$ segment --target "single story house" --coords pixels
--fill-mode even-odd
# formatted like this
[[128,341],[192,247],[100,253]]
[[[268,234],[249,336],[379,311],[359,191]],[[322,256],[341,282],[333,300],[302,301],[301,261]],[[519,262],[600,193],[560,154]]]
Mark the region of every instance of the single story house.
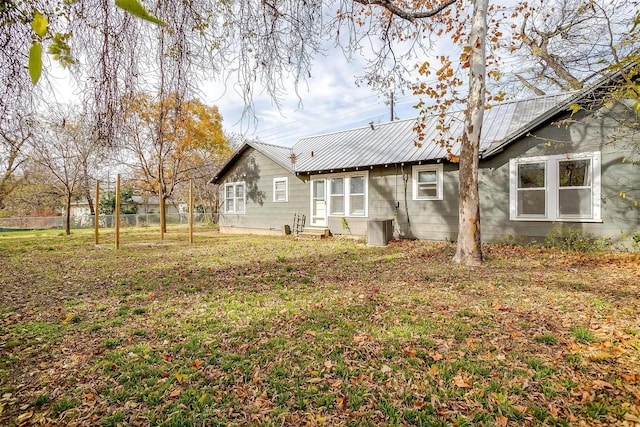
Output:
[[[456,240],[458,231],[458,163],[449,161],[446,148],[441,146],[437,117],[426,118],[423,145],[416,144],[415,120],[392,121],[333,133],[302,138],[290,148],[256,142],[245,142],[211,181],[219,186],[221,205],[219,223],[221,232],[262,233],[282,233],[285,225],[290,225],[295,216],[306,216],[306,226],[327,229],[334,235],[366,236],[369,225],[380,219],[391,220],[394,237],[433,240]],[[481,201],[481,229],[483,241],[499,240],[508,236],[541,241],[553,227],[570,227],[586,234],[605,237],[629,245],[629,238],[640,231],[640,165],[630,160],[640,157],[640,136],[635,108],[625,101],[612,105],[600,103],[604,92],[620,75],[615,74],[582,91],[501,103],[485,111],[480,150],[479,188]],[[463,111],[449,115],[447,124],[453,137],[462,135]],[[574,105],[587,106],[576,112]]]
[[[93,218],[90,211],[89,204],[86,198],[82,198],[72,202],[70,209],[71,215],[75,223],[84,226],[93,225]],[[137,215],[150,215],[159,213],[159,200],[157,196],[147,196],[133,195],[132,200],[137,206]],[[188,205],[184,203],[177,204],[171,201],[166,201],[165,206],[167,215],[171,215],[184,214],[188,213]]]

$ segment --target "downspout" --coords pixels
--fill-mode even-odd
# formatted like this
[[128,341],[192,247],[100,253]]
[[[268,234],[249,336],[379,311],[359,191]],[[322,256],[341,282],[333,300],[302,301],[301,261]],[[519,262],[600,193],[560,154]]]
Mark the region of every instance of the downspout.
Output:
[[404,164],[401,165],[402,176],[404,184],[404,200],[407,222],[408,237],[412,237],[410,218],[408,204],[408,199],[407,195],[408,187],[408,183],[409,175],[404,173]]

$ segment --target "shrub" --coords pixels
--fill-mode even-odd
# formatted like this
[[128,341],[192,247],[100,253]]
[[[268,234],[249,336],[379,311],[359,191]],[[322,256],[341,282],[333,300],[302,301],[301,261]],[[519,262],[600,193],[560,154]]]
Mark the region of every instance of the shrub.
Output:
[[594,252],[603,252],[607,250],[611,247],[610,239],[602,237],[596,237],[590,234],[586,234],[579,228],[564,224],[554,224],[551,229],[547,234],[544,241],[544,246],[550,248],[554,248],[562,250],[587,253]]

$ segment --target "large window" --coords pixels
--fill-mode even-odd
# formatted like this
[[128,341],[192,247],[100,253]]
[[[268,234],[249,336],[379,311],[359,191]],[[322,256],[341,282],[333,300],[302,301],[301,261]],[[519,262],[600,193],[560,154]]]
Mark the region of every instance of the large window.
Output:
[[274,178],[273,183],[273,202],[288,202],[288,180],[285,176],[284,178]]
[[413,192],[413,200],[443,200],[443,165],[439,164],[440,165],[429,165],[413,166],[412,170]]
[[367,214],[367,173],[359,173],[351,175],[327,176],[329,215],[334,216],[357,217],[365,217]]
[[511,190],[510,203],[510,219],[515,220],[574,221],[597,221],[601,220],[600,211],[600,152],[595,152],[587,153],[529,158],[514,159],[510,161]]
[[240,214],[245,213],[246,200],[245,187],[245,182],[236,182],[234,183],[226,183],[224,187],[225,197],[225,213]]

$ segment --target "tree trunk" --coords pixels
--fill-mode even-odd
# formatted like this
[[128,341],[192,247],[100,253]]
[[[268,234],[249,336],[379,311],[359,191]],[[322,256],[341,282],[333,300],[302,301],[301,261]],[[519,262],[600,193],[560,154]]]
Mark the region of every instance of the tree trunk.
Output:
[[66,195],[66,203],[65,224],[65,235],[70,235],[70,223],[71,211],[70,213],[71,205],[72,195],[70,191],[68,191]]
[[485,96],[485,83],[486,63],[485,44],[487,29],[486,21],[488,5],[488,0],[474,0],[474,9],[470,40],[471,53],[470,62],[470,78],[468,104],[466,112],[459,167],[459,226],[456,253],[452,261],[469,266],[479,266],[482,262],[480,223],[480,209],[478,183],[479,149],[484,110]]

